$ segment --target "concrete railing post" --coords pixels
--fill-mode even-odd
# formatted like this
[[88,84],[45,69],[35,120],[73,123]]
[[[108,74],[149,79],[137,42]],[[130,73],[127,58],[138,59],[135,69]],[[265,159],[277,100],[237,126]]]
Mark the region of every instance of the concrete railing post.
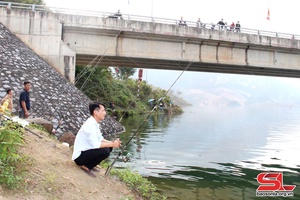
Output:
[[12,6],[10,1],[6,7],[6,10],[7,14],[11,14],[11,6]]
[[7,6],[7,9],[11,9],[11,2],[9,2]]

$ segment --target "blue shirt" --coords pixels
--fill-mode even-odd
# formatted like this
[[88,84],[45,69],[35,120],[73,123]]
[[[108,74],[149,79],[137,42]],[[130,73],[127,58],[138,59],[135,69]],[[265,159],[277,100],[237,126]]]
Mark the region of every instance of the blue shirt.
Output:
[[19,102],[20,104],[20,108],[23,108],[21,102],[24,101],[26,105],[26,109],[29,110],[30,110],[30,101],[29,92],[28,92],[25,90],[23,90],[20,94]]

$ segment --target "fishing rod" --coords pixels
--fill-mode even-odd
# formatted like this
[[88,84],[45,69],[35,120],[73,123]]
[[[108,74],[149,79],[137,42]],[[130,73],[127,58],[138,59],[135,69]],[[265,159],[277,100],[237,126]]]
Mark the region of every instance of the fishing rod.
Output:
[[30,129],[25,126],[27,125],[24,125],[17,121],[14,121],[13,118],[10,117],[5,115],[5,114],[0,113],[0,121],[2,117],[6,119],[7,120],[18,123],[20,125],[21,125],[24,129],[25,130],[40,138],[41,139],[44,137],[36,133]]
[[[83,89],[87,81],[91,75],[94,70],[96,66],[98,66],[99,63],[102,62],[103,59],[105,54],[106,54],[108,50],[112,45],[112,44],[116,42],[116,40],[114,40],[114,41],[110,43],[110,44],[106,49],[104,53],[97,62],[96,64],[91,70],[88,76],[83,84],[81,85],[80,89],[81,91],[82,87]],[[115,38],[118,38],[122,31],[119,31],[117,35],[116,34]]]
[[183,74],[184,72],[188,70],[188,69],[193,63],[195,59],[199,54],[199,53],[195,55],[195,56],[192,60],[184,69],[176,79],[165,93],[161,97],[158,102],[152,109],[134,133],[129,139],[118,154],[117,156],[110,165],[107,169],[105,173],[106,176],[109,175],[109,174],[113,167],[116,162],[123,153],[125,149],[126,149],[128,145],[135,136],[138,133],[145,123],[149,118],[154,111],[155,109],[156,111],[157,107],[163,99],[168,93],[175,84]]
[[[125,115],[127,110],[128,110],[130,106],[133,106],[131,105],[135,102],[133,98],[128,104],[127,108],[123,111],[123,113],[120,118],[118,122],[120,123]],[[142,68],[139,63],[137,63],[133,60],[131,58],[127,57],[129,60],[133,62],[141,68]],[[117,64],[116,66],[115,63],[108,58],[107,58],[109,62],[110,62],[117,67],[120,68]],[[140,99],[141,101],[145,100],[146,96],[144,99]]]
[[[81,87],[80,90],[84,87],[87,81],[91,75],[94,69],[103,59],[108,50],[116,41],[115,39],[109,44],[104,53],[102,55],[100,54],[97,55],[78,75],[75,79],[74,85],[68,84],[64,84],[63,87],[66,87],[67,91],[69,91],[73,89],[72,87],[86,74],[89,73],[87,78],[84,81],[84,82]],[[45,100],[52,103],[52,105],[57,105],[57,106],[52,109],[49,114],[48,120],[50,120],[54,115],[54,113],[58,106],[58,102],[61,100],[59,97],[52,97],[48,99]],[[62,114],[61,116],[58,120],[58,125],[55,129],[55,132],[60,128],[63,122],[64,117],[65,118]],[[46,107],[41,107],[37,109],[36,108],[36,113],[44,113],[50,108]],[[116,35],[115,37],[116,38],[120,35],[121,31],[119,31]],[[93,66],[92,65],[98,58],[97,64]],[[92,66],[91,68],[91,70],[89,71],[87,70],[88,66]],[[74,102],[79,104],[81,103],[80,100],[78,100]],[[71,105],[69,104],[68,108],[70,108]],[[64,94],[64,91],[62,91],[62,94]],[[99,55],[100,57],[98,60]]]

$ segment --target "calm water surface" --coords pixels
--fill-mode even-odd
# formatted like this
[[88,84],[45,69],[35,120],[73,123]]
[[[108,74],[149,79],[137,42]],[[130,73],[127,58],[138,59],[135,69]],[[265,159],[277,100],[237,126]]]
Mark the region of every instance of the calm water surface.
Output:
[[[283,181],[285,185],[296,185],[294,192],[294,197],[287,197],[282,199],[300,199],[300,108],[288,107],[277,108],[273,107],[246,107],[232,108],[210,107],[190,107],[185,109],[184,114],[177,116],[159,115],[153,114],[138,135],[133,139],[124,155],[129,152],[134,156],[128,163],[117,162],[116,167],[123,167],[128,165],[150,180],[158,187],[160,192],[170,199],[189,199],[193,200],[202,199],[256,199],[256,189],[259,185],[256,180],[256,176],[263,171],[283,172]],[[128,130],[120,136],[124,142],[132,135],[142,122],[143,116],[127,118],[120,121]],[[281,199],[276,197],[260,197],[260,199]]]

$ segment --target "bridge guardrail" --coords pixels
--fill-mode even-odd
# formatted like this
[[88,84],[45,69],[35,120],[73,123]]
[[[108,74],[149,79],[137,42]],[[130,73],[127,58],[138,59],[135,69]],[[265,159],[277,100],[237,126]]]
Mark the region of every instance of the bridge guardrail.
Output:
[[[174,25],[179,25],[180,20],[164,18],[153,17],[137,15],[125,14],[118,15],[114,12],[89,11],[64,8],[50,7],[43,5],[27,4],[10,2],[6,2],[0,1],[0,8],[13,9],[21,9],[35,11],[40,11],[74,15],[90,16],[108,18],[114,18],[128,20],[140,21],[147,22],[160,23]],[[282,33],[263,30],[259,30],[246,28],[240,28],[239,32],[248,34],[252,34],[264,36],[283,38],[290,39],[300,40],[300,35],[291,34],[287,33]],[[223,29],[220,25],[211,23],[203,23],[202,22],[200,26],[197,22],[191,21],[185,21],[187,27],[195,27],[209,29],[213,29],[223,31],[230,31],[230,26],[223,26]],[[236,32],[235,28],[233,31]]]

